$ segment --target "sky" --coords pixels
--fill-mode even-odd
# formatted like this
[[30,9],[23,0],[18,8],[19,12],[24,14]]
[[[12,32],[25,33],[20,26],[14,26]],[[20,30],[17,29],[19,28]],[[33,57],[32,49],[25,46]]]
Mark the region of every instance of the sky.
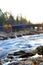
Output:
[[27,20],[29,20],[33,23],[42,23],[43,21],[43,0],[0,0],[0,10],[1,8],[3,12],[7,11],[11,13],[13,16],[22,15],[22,16],[27,18]]

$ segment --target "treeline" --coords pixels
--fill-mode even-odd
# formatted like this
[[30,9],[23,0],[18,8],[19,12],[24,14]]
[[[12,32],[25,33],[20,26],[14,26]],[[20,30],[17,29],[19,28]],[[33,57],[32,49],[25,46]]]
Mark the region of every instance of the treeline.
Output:
[[4,12],[4,14],[0,8],[0,25],[11,24],[11,25],[15,24],[13,25],[20,24],[31,24],[31,22],[29,21],[26,20],[28,19],[21,17],[23,16],[17,16],[15,20],[14,16],[10,13],[9,15],[9,12]]

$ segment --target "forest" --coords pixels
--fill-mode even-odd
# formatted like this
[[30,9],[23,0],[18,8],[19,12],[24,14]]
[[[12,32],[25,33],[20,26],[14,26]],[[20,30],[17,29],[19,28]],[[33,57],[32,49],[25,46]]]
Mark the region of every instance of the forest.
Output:
[[29,19],[29,21],[28,22],[26,18],[22,18],[24,17],[18,15],[18,17],[17,15],[15,20],[14,16],[10,13],[8,12],[4,12],[4,14],[0,8],[0,26],[3,25],[10,24],[10,25],[23,24],[32,24]]

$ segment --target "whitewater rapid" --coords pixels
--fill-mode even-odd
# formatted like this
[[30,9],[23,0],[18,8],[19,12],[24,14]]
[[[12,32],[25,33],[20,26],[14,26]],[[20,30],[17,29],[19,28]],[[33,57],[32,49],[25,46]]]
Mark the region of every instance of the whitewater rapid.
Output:
[[30,50],[34,49],[39,46],[42,45],[43,45],[43,34],[38,34],[34,35],[28,35],[20,37],[12,38],[14,39],[9,38],[6,40],[0,40],[0,58],[7,55],[8,53],[12,53],[13,51],[24,50]]

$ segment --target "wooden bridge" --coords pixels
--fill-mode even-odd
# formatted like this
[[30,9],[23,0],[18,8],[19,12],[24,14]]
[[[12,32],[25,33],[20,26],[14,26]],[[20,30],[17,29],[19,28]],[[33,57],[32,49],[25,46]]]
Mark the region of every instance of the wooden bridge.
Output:
[[16,24],[18,25],[13,25],[6,27],[8,28],[5,27],[4,29],[4,26],[0,26],[0,31],[6,31],[4,30],[12,32],[13,31],[14,32],[15,31],[22,30],[26,29],[25,30],[27,29],[31,32],[37,31],[40,32],[38,31],[43,32],[43,24]]
[[17,25],[12,25],[12,30],[15,29],[27,29],[31,31],[29,32],[38,31],[43,32],[43,24],[21,24]]

